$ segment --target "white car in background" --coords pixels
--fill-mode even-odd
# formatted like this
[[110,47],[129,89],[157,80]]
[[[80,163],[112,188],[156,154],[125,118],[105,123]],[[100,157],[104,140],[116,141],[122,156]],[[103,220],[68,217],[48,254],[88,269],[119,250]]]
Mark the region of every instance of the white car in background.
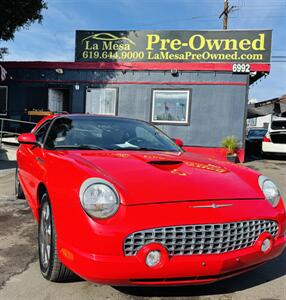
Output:
[[269,124],[268,131],[264,137],[262,143],[262,155],[273,153],[280,154],[286,154],[286,118],[284,117],[273,117],[271,122]]

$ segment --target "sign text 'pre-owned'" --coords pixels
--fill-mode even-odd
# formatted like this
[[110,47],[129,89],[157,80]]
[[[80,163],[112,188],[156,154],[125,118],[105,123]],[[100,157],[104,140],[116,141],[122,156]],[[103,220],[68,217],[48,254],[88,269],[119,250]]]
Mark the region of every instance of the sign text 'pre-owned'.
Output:
[[270,62],[271,42],[272,30],[238,30],[236,31],[76,31],[76,48],[75,61],[98,62],[167,62],[259,62],[261,63]]

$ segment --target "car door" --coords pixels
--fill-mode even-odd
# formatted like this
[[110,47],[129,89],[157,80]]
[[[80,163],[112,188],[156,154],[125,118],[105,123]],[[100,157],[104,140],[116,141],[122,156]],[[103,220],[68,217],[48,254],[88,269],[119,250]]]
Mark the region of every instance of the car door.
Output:
[[31,206],[37,206],[37,189],[39,182],[43,181],[46,173],[45,162],[45,150],[43,147],[43,143],[46,135],[51,123],[51,120],[47,120],[36,130],[35,134],[38,144],[36,145],[22,144],[19,148],[17,156],[18,162],[18,176],[27,196]]

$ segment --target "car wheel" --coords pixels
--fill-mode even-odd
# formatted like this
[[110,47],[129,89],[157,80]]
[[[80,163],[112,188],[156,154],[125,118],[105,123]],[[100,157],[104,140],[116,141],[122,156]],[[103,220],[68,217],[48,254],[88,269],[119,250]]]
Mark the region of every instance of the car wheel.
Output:
[[264,160],[265,159],[269,158],[269,154],[262,151],[261,152],[261,156]]
[[41,272],[44,278],[50,281],[57,282],[66,282],[75,280],[78,277],[61,263],[58,257],[58,253],[56,245],[56,235],[52,211],[48,195],[47,193],[44,193],[41,199],[40,218],[38,229],[38,242],[39,260]]
[[15,193],[16,199],[25,199],[25,196],[23,190],[19,181],[18,174],[18,169],[16,169],[15,176]]

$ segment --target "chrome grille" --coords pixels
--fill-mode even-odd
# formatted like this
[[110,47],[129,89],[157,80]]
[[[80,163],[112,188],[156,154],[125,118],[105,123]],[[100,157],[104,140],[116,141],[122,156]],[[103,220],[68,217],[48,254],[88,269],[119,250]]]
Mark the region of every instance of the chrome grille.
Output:
[[191,225],[164,227],[156,228],[135,232],[131,234],[125,239],[124,246],[124,252],[126,256],[134,256],[141,247],[152,242],[160,243],[166,247],[170,256],[179,255],[219,254],[252,246],[262,232],[268,232],[274,237],[276,237],[278,230],[278,225],[275,221],[265,220],[249,220],[251,221],[246,221],[218,224],[207,224]]

